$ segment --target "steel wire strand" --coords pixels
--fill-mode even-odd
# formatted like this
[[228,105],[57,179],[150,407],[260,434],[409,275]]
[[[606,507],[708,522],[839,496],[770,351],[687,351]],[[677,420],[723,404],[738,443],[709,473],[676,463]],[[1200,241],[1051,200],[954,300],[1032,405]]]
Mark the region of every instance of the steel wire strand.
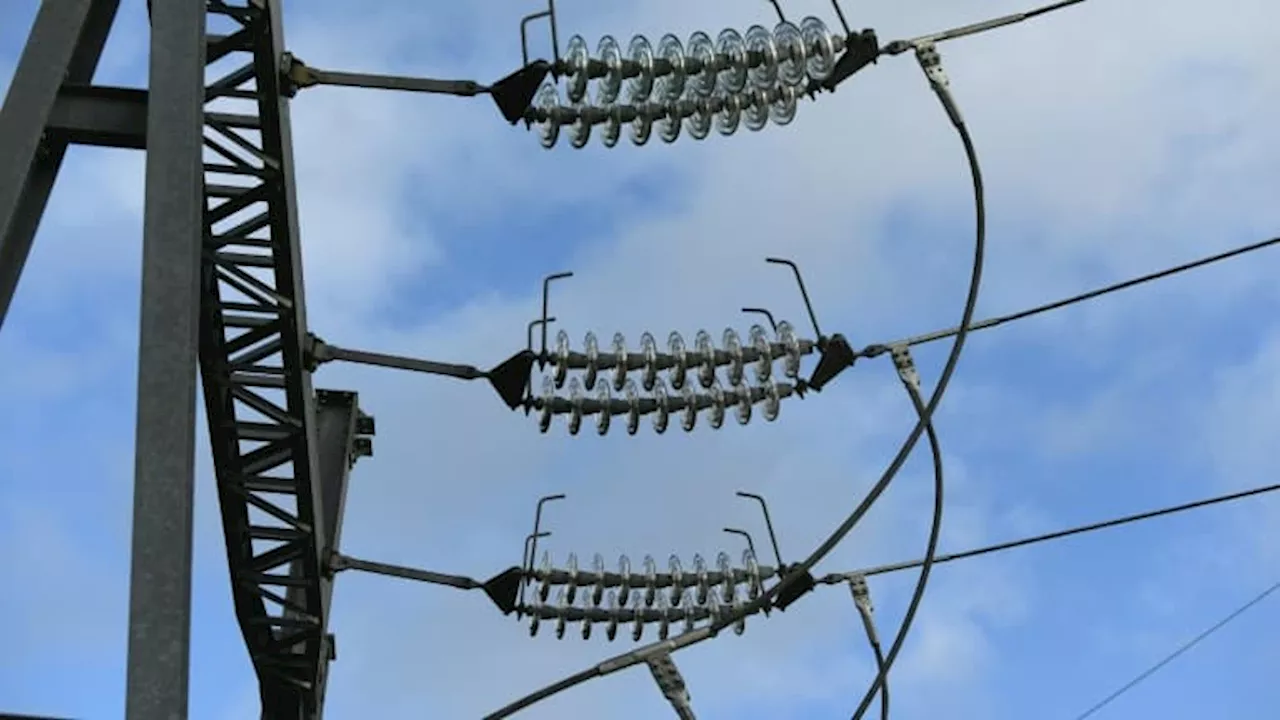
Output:
[[[1064,529],[942,555],[935,557],[933,564],[937,565],[1027,546],[1175,514],[1280,491],[1280,483],[1276,483],[1174,505]],[[846,581],[850,576],[858,575],[869,577],[920,567],[924,561],[923,557],[915,560],[879,565],[849,573],[834,573],[817,580],[822,584],[834,584]]]
[[1280,582],[1277,582],[1260,593],[1216,623],[1185,643],[1153,665],[1136,676],[1131,680],[1075,718],[1075,720],[1086,720],[1176,659],[1192,649],[1200,643],[1220,630],[1264,600],[1280,588]]
[[888,720],[888,674],[904,644],[924,595],[935,558],[940,535],[944,504],[944,479],[942,457],[939,440],[931,418],[925,419],[926,408],[916,383],[903,381],[917,415],[926,422],[925,430],[932,460],[934,480],[934,505],[926,552],[920,567],[920,574],[902,621],[887,654],[880,656],[877,642],[873,648],[877,653],[877,674],[854,713],[853,720],[860,720],[868,710],[878,691],[882,693],[881,720]]
[[[1098,298],[1107,295],[1227,260],[1280,244],[1280,236],[1234,248],[1229,250],[1090,290],[1082,293],[1004,315],[987,318],[973,323],[970,328],[971,332],[987,329]],[[882,353],[891,347],[900,345],[917,346],[954,336],[958,331],[958,326],[900,339],[890,343],[873,345],[863,351],[863,355]]]

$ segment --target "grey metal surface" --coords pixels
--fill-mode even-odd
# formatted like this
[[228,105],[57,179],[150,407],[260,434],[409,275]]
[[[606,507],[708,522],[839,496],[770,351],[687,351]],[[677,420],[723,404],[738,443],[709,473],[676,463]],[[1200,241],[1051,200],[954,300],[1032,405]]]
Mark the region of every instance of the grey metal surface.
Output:
[[41,5],[0,112],[0,328],[4,322],[56,176],[67,149],[66,140],[46,136],[46,126],[63,82],[86,84],[92,79],[118,6],[118,0],[45,0]]
[[197,353],[203,204],[201,162],[201,129],[203,121],[204,3],[200,0],[185,0],[159,4],[152,13],[146,175],[138,383],[137,424],[130,600],[126,716],[127,720],[179,720],[187,716],[189,666]]
[[[356,392],[320,390],[316,394],[316,418],[319,473],[323,489],[323,513],[325,533],[320,546],[326,555],[337,552],[340,546],[342,522],[347,494],[349,473],[357,458],[356,441],[359,436],[371,434],[362,432],[369,423],[363,422]],[[316,702],[315,720],[321,717],[330,661],[336,657],[333,635],[325,635],[325,646],[319,659],[318,678],[315,692]],[[332,598],[334,578],[330,572],[323,572],[321,578],[321,602],[327,618]]]
[[147,91],[142,89],[69,84],[62,86],[48,119],[48,130],[50,137],[64,143],[145,150],[147,122]]

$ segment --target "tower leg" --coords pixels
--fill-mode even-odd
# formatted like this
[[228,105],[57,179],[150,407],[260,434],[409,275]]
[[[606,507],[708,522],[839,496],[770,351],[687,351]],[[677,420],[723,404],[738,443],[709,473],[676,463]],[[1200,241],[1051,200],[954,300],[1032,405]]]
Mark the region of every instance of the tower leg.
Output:
[[63,83],[86,84],[91,82],[120,0],[45,0],[41,5],[0,113],[0,328],[4,322],[55,179],[68,146],[67,138],[47,132],[48,121]]
[[200,260],[204,233],[202,144],[205,55],[205,2],[201,0],[169,0],[152,8],[137,416],[126,710],[126,720],[177,720],[187,717],[188,701],[197,356],[200,300]]

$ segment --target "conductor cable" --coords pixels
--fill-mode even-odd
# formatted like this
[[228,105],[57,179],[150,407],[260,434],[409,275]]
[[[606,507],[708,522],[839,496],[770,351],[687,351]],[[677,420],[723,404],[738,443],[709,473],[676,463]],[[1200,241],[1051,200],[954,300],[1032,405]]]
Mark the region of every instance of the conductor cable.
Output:
[[937,552],[943,512],[944,478],[940,445],[932,419],[928,416],[920,390],[920,378],[909,350],[905,345],[891,349],[891,355],[901,381],[921,422],[925,423],[925,430],[932,458],[934,481],[934,505],[930,531],[926,551],[917,582],[902,622],[888,653],[882,657],[877,657],[877,676],[864,695],[853,716],[854,720],[861,720],[878,692],[883,691],[882,718],[887,716],[887,680],[889,671],[904,644],[922,600]]
[[924,432],[947,389],[968,336],[979,294],[984,263],[986,226],[984,188],[976,150],[969,132],[952,97],[936,51],[928,44],[929,53],[917,51],[917,58],[959,135],[969,164],[975,202],[975,237],[973,262],[967,295],[959,327],[935,388],[910,434],[875,485],[854,510],[808,558],[792,568],[775,584],[755,599],[744,604],[715,623],[668,640],[656,642],[616,656],[540,689],[501,708],[487,716],[484,720],[499,720],[584,682],[633,666],[659,654],[670,653],[714,637],[741,618],[759,611],[771,604],[778,594],[807,578],[812,585],[811,569],[843,540],[890,484]]
[[881,720],[887,720],[889,712],[889,689],[885,667],[885,658],[874,620],[874,610],[865,577],[861,576],[854,576],[849,579],[848,584],[857,610],[860,616],[868,642],[872,649],[876,661],[877,671],[884,674],[886,678],[880,689],[881,705]]

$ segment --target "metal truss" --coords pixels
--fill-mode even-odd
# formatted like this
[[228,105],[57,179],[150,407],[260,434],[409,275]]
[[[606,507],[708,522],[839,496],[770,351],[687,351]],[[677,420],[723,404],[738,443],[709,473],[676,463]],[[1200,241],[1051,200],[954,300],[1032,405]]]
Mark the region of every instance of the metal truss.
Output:
[[326,630],[333,579],[326,562],[338,549],[348,472],[358,457],[372,453],[373,420],[360,411],[356,393],[312,389],[300,258],[283,43],[278,0],[187,0],[153,7],[150,78],[148,89],[93,86],[92,77],[118,7],[118,0],[44,0],[0,114],[0,324],[8,309],[66,150],[73,143],[147,151],[147,172],[127,709],[129,720],[186,716],[189,640],[195,373],[198,355],[236,615],[260,683],[263,719],[319,720],[329,661],[335,657],[334,639]]
[[[260,683],[264,718],[308,718],[319,717],[328,662],[335,657],[333,638],[325,632],[333,585],[325,570],[325,555],[336,547],[347,474],[357,431],[372,432],[372,423],[359,417],[354,394],[323,393],[314,405],[311,375],[304,357],[306,331],[288,106],[280,68],[284,50],[278,2],[243,2],[234,4],[209,0],[207,64],[228,64],[232,69],[207,81],[204,144],[205,237],[201,273],[200,364],[236,614]],[[230,25],[230,32],[215,35],[214,29]]]

